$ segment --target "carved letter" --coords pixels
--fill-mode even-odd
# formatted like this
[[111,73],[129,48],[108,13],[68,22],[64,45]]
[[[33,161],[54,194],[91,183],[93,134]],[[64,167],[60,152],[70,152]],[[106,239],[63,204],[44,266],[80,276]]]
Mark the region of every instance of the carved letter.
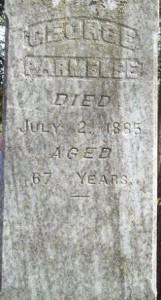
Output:
[[123,175],[121,178],[121,183],[123,184],[127,184],[127,176]]
[[59,41],[63,40],[64,36],[64,32],[63,23],[62,21],[57,21],[54,23],[50,23],[52,24],[47,25],[46,32],[47,38],[47,42],[58,41]]
[[123,47],[128,48],[132,50],[133,50],[135,46],[135,42],[134,44],[136,34],[134,30],[130,29],[125,27],[126,28],[122,28],[121,37],[121,44]]
[[101,95],[101,98],[99,102],[98,101],[98,106],[101,107],[106,107],[107,105],[110,101],[110,97],[109,96]]
[[55,67],[54,60],[52,59],[47,58],[43,58],[41,62],[41,65],[37,75],[39,76],[43,76],[45,74],[43,73],[47,73],[50,76],[54,76],[55,71]]
[[54,127],[55,131],[55,133],[58,133],[58,127],[59,129],[60,125],[61,124],[57,125],[53,123],[52,126]]
[[101,59],[100,64],[100,77],[105,78],[112,78],[113,76],[113,61],[112,61],[109,59]]
[[85,172],[83,175],[79,175],[81,174],[79,172],[75,173],[78,175],[81,180],[81,184],[83,184],[84,178],[86,174]]
[[125,78],[126,72],[126,65],[125,61],[121,60],[117,61],[115,61],[114,66],[114,78],[123,79]]
[[85,77],[86,75],[86,61],[85,59],[81,59],[77,58],[79,59],[70,59],[69,71],[69,75],[73,77]]
[[58,146],[52,156],[53,157],[61,158],[60,157],[60,145],[59,148]]
[[87,107],[91,106],[91,103],[94,102],[95,98],[95,95],[84,95],[84,98],[82,102],[82,106],[86,106]]
[[104,158],[102,159],[109,158],[111,150],[110,148],[102,148],[101,154],[100,154],[99,158]]
[[57,94],[56,100],[54,104],[57,105],[64,105],[64,104],[66,101],[68,97],[68,95],[66,94]]
[[76,148],[72,148],[68,151],[68,155],[67,155],[69,159],[72,159],[76,157],[78,153],[78,149]]
[[79,39],[83,37],[83,22],[80,20],[72,20],[72,21],[67,23],[66,26],[66,35],[67,39]]
[[98,78],[99,76],[99,60],[97,59],[88,59],[88,77]]
[[99,181],[99,185],[101,183],[109,184],[108,183],[107,179],[105,175],[102,175],[101,178],[100,183]]
[[28,76],[37,75],[38,71],[40,67],[40,63],[41,63],[40,59],[33,57],[26,57],[25,64],[25,75],[30,75]]
[[21,128],[19,128],[21,132],[27,132],[28,130],[28,120],[26,120],[25,123],[25,129],[24,130]]
[[56,76],[60,77],[63,76],[61,77],[65,76],[68,76],[68,65],[69,61],[67,59],[63,59],[64,58],[60,59],[56,59]]
[[103,27],[102,30],[102,38],[105,42],[118,44],[120,43],[119,39],[120,41],[120,33],[117,26],[109,23],[110,24],[106,23]]
[[92,159],[93,157],[94,150],[97,148],[91,147],[87,147],[85,151],[84,158],[87,158]]
[[136,79],[138,77],[139,67],[139,63],[136,61],[127,61],[127,78],[130,79]]
[[95,179],[96,181],[96,175],[88,175],[88,183],[91,184],[96,184]]
[[45,41],[45,29],[43,25],[38,25],[36,26],[32,27],[34,28],[30,28],[29,35],[29,45],[32,45],[30,46],[34,47],[38,45],[43,44]]
[[100,38],[100,26],[98,21],[92,21],[90,20],[86,21],[85,19],[84,24],[84,38],[90,40],[99,40]]

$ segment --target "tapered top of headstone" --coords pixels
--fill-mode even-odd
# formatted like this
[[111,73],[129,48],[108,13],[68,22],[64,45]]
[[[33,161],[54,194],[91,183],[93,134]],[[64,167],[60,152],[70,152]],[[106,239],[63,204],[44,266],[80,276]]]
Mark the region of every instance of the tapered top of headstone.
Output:
[[150,1],[126,0],[73,0],[41,0],[25,1],[15,0],[13,3],[13,0],[8,0],[5,5],[6,7],[6,12],[9,17],[14,20],[17,18],[19,19],[19,23],[14,25],[18,28],[22,22],[23,25],[26,21],[26,20],[31,21],[36,23],[43,20],[47,20],[51,17],[55,18],[63,16],[64,17],[71,17],[75,15],[82,16],[90,17],[104,18],[118,22],[125,22],[128,26],[127,21],[130,16],[130,20],[133,24],[140,16],[140,26],[145,24],[146,17],[149,21],[146,25],[151,24],[151,28],[156,28],[156,24],[154,21],[158,14],[158,6]]

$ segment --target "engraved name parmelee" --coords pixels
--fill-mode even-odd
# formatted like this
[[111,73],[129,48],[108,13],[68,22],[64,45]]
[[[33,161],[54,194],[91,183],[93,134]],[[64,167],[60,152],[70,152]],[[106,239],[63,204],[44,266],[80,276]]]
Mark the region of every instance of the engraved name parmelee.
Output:
[[119,24],[113,22],[100,19],[88,19],[81,16],[81,20],[78,16],[77,18],[65,19],[60,19],[52,21],[48,21],[30,26],[28,31],[24,31],[24,37],[26,45],[33,47],[44,44],[52,42],[58,42],[71,40],[91,41],[95,41],[107,43],[114,44],[127,49],[134,50],[135,48],[136,30],[123,25]]
[[137,77],[141,75],[142,71],[142,64],[139,63],[137,59],[105,59],[95,58],[73,57],[40,57],[28,56],[25,60],[25,75],[28,76],[39,77],[43,76],[54,77],[93,78],[102,78],[125,79],[137,79]]

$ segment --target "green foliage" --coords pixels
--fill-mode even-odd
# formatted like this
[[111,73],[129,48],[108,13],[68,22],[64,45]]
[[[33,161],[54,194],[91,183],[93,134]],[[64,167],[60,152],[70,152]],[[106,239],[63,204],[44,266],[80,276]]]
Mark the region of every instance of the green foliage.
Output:
[[[0,125],[2,124],[2,103],[3,103],[3,84],[0,85]],[[0,127],[1,127],[1,126]],[[1,131],[1,130],[0,130]]]
[[4,74],[4,65],[5,47],[5,40],[3,32],[5,31],[4,26],[5,28],[6,22],[4,11],[4,0],[0,0],[0,26],[2,33],[0,36],[0,126],[2,123],[2,115],[3,97],[3,92]]

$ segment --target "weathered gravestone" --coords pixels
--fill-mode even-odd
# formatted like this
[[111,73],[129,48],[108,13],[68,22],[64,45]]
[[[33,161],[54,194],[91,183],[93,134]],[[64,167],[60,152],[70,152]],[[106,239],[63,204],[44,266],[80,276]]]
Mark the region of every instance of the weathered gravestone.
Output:
[[9,19],[7,77],[7,90],[5,144],[4,198],[2,291],[0,299],[43,300],[155,300],[155,260],[156,254],[155,239],[156,211],[155,207],[156,197],[156,60],[157,1],[145,0],[108,1],[76,0],[61,1],[57,0],[6,0],[6,12]]

